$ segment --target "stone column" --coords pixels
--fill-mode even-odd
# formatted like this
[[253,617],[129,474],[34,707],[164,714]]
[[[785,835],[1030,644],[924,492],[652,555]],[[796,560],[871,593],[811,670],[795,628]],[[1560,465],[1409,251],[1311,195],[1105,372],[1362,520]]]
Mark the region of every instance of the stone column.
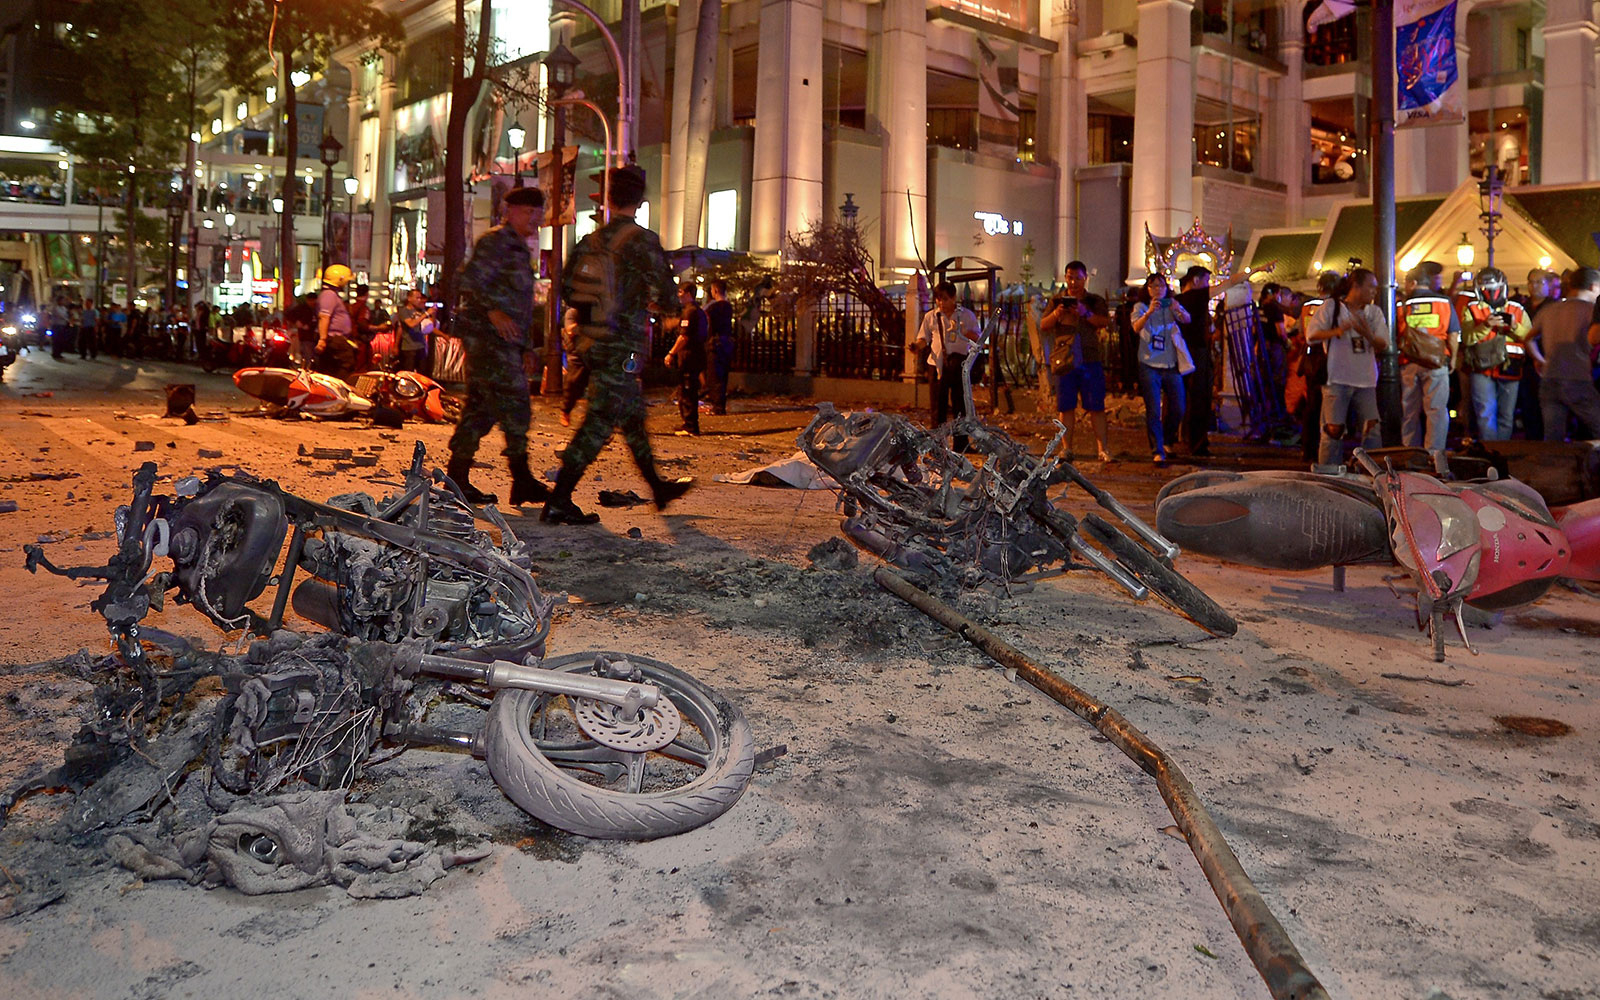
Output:
[[683,202],[686,179],[684,151],[689,141],[690,95],[694,62],[695,31],[700,0],[680,0],[676,10],[673,56],[674,77],[668,137],[663,153],[663,191],[660,222],[657,227],[664,246],[669,249],[697,241],[697,237],[682,237]]
[[1035,270],[1036,280],[1045,281],[1057,279],[1066,263],[1078,256],[1078,209],[1076,175],[1079,168],[1087,164],[1087,96],[1079,71],[1076,49],[1080,34],[1077,5],[1067,0],[1058,0],[1052,12],[1054,20],[1049,35],[1058,43],[1058,51],[1050,57],[1048,143],[1047,154],[1056,166],[1056,229],[1054,245],[1048,249],[1054,256],[1041,260],[1036,256]]
[[1193,98],[1190,26],[1193,6],[1190,0],[1139,0],[1134,142],[1128,238],[1130,272],[1144,274],[1144,237],[1146,225],[1155,236],[1170,236],[1186,229],[1193,223]]
[[1600,88],[1596,68],[1597,53],[1600,49],[1600,34],[1591,0],[1548,0],[1543,31],[1545,54],[1543,121],[1540,152],[1540,182],[1546,184],[1576,183],[1600,179]]
[[903,277],[907,280],[904,377],[916,379],[921,369],[909,348],[920,320],[914,275],[932,246],[928,202],[926,11],[923,0],[885,0],[881,5],[882,22],[873,66],[869,129],[881,138],[881,210],[879,264],[880,281]]
[[908,274],[916,269],[931,240],[928,226],[927,107],[927,52],[925,3],[921,0],[884,0],[874,77],[875,91],[868,127],[882,139],[880,268]]
[[394,106],[397,89],[396,58],[385,54],[378,89],[378,116],[376,166],[370,197],[373,205],[371,275],[374,283],[387,282],[390,268],[391,228],[390,194],[394,180],[394,155],[395,137]]
[[822,37],[823,15],[821,0],[762,0],[759,24],[759,54],[756,87],[756,118],[752,177],[750,251],[769,254],[781,252],[788,233],[797,233],[822,217]]
[[1304,220],[1304,194],[1309,174],[1310,114],[1303,95],[1304,41],[1300,11],[1295,7],[1282,15],[1282,39],[1278,52],[1288,71],[1276,83],[1271,105],[1271,138],[1268,146],[1277,150],[1275,166],[1276,179],[1287,185],[1284,225],[1300,225]]

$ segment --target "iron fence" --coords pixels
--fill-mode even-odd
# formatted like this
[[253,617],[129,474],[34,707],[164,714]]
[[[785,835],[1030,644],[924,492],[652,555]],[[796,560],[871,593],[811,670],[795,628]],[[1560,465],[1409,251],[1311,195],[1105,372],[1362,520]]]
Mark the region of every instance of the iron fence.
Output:
[[882,380],[898,380],[904,371],[904,330],[883,330],[869,306],[852,296],[830,296],[829,300],[819,306],[816,316],[817,373],[825,376]]
[[732,366],[732,371],[758,373],[790,373],[794,372],[796,353],[796,319],[792,309],[776,309],[769,300],[763,307],[752,328],[740,323],[735,323],[735,350]]

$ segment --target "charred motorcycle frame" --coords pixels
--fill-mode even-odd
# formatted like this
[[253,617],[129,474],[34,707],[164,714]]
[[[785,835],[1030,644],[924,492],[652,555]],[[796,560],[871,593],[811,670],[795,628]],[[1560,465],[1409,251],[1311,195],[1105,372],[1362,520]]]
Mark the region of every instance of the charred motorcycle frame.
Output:
[[[212,778],[236,794],[272,791],[295,777],[324,788],[347,786],[381,744],[452,746],[486,757],[492,777],[518,806],[555,827],[592,837],[647,838],[685,831],[717,817],[739,798],[753,770],[753,737],[740,711],[715,691],[660,660],[610,651],[544,658],[552,607],[535,582],[526,550],[494,507],[474,509],[441,471],[427,472],[419,442],[401,494],[381,502],[358,492],[320,504],[245,475],[179,479],[172,497],[155,494],[156,467],[148,462],[135,475],[133,501],[117,513],[119,548],[107,566],[57,569],[36,545],[27,547],[28,568],[108,581],[93,607],[106,617],[117,647],[97,692],[102,717],[80,735],[77,757],[111,765],[170,730],[184,696],[206,676],[220,676],[226,693],[207,742]],[[180,640],[140,624],[171,593],[222,627],[264,635],[244,660],[197,654]],[[279,630],[291,599],[298,614],[332,631],[311,641]],[[432,725],[434,715],[474,721],[467,728]],[[113,811],[79,821],[84,827],[123,818]],[[265,615],[249,605],[276,586]],[[155,558],[170,557],[172,569],[150,574]],[[479,526],[480,520],[499,530],[499,543]]]

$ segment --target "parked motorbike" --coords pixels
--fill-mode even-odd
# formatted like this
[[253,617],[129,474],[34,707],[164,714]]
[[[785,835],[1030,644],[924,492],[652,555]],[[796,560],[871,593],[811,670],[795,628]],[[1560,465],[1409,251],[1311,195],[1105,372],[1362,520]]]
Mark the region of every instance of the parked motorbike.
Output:
[[[1064,427],[1039,457],[998,429],[966,417],[931,432],[900,416],[875,412],[842,414],[825,402],[798,439],[807,456],[837,482],[844,512],[843,530],[855,543],[924,580],[970,587],[991,583],[1007,586],[1019,574],[1057,564],[1068,569],[1088,565],[1101,571],[1139,601],[1152,594],[1215,635],[1233,635],[1238,626],[1231,616],[1171,566],[1179,548],[1125,508],[1116,499],[1081,475],[1063,456]],[[1094,512],[1079,520],[1049,499],[1046,490],[1066,482],[1080,487],[1136,537]],[[949,444],[963,439],[985,459],[977,466]]]
[[4,370],[16,361],[20,356],[24,347],[23,332],[17,323],[8,320],[0,329],[0,379],[3,379]]
[[[107,757],[165,759],[153,745],[182,725],[181,706],[200,678],[219,676],[227,692],[204,744],[212,780],[238,794],[269,792],[297,779],[324,788],[348,787],[376,751],[388,746],[431,745],[465,750],[486,758],[491,776],[513,803],[548,824],[592,838],[644,839],[679,833],[706,823],[733,806],[753,771],[753,736],[738,707],[688,674],[651,657],[608,651],[545,657],[552,605],[534,582],[527,551],[493,507],[473,508],[443,472],[426,470],[419,442],[401,494],[381,500],[351,493],[320,504],[245,475],[179,479],[171,496],[155,494],[156,466],[147,462],[135,475],[133,501],[117,511],[118,549],[106,567],[56,568],[37,545],[27,547],[27,567],[108,583],[93,607],[105,615],[118,652],[97,692],[101,714],[68,753],[68,764]],[[184,642],[141,623],[170,594],[228,631],[261,635],[244,660],[195,654]],[[309,639],[279,630],[291,599],[297,613],[331,632]],[[79,811],[101,823],[123,816],[85,808]],[[251,606],[275,585],[269,609]],[[172,568],[151,574],[154,560],[164,556]],[[479,524],[498,530],[498,543]]]
[[281,413],[301,413],[325,419],[347,418],[373,409],[373,401],[357,392],[347,383],[333,376],[304,369],[252,366],[239,369],[234,373],[233,380],[240,390],[264,402]]
[[1268,569],[1301,570],[1362,564],[1400,565],[1415,582],[1419,626],[1429,630],[1436,660],[1444,659],[1443,620],[1453,617],[1464,643],[1471,649],[1462,617],[1464,606],[1491,613],[1529,604],[1543,596],[1559,577],[1600,583],[1600,499],[1551,510],[1537,492],[1518,480],[1491,478],[1456,483],[1417,469],[1416,455],[1355,453],[1360,473],[1238,472],[1207,470],[1175,479],[1157,494],[1157,528],[1187,548],[1225,560]]

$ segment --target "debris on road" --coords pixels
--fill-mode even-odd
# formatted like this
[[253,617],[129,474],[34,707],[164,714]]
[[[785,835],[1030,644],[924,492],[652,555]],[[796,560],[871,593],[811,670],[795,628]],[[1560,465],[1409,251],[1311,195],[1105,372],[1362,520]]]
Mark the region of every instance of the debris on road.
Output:
[[152,441],[146,441],[143,440],[135,442],[133,451],[138,452],[153,451],[155,448],[155,443]]
[[856,568],[859,563],[859,557],[854,546],[836,536],[819,543],[808,550],[807,557],[812,566],[820,570],[839,571],[846,571]]
[[0,500],[0,513],[10,513],[18,511],[19,507],[17,501],[7,500]]

